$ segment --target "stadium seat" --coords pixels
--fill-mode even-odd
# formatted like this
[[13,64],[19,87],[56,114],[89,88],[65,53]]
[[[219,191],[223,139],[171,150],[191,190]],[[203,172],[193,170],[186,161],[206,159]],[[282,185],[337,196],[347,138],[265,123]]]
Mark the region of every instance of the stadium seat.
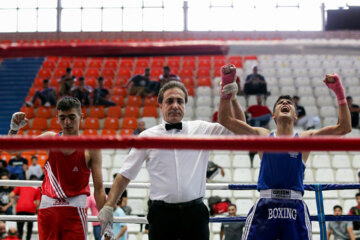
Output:
[[210,73],[209,69],[205,68],[199,68],[196,73],[196,75],[198,78],[202,77],[206,78],[210,77]]
[[148,197],[148,191],[145,189],[128,188],[127,190],[127,194],[128,198],[139,198],[146,199],[144,198]]
[[24,112],[26,114],[26,118],[30,119],[34,117],[35,116],[34,112],[34,108],[30,107],[27,107],[23,106],[22,108],[21,106],[20,112]]
[[351,168],[349,156],[346,154],[336,154],[338,155],[334,155],[332,159],[332,167],[337,168]]
[[160,75],[161,75],[163,71],[162,68],[153,68],[151,69],[150,78],[153,79],[158,80]]
[[210,77],[199,77],[198,79],[197,86],[202,87],[212,87],[212,85]]
[[106,119],[105,117],[104,128],[105,129],[111,129],[118,130],[120,127],[119,120],[120,119],[116,118],[107,117]]
[[163,60],[153,60],[151,64],[152,71],[154,68],[162,69],[165,65],[165,61]]
[[[211,88],[209,87],[198,86],[196,90],[197,90],[197,96],[211,96]],[[190,96],[190,93],[189,94]]]
[[135,118],[130,118],[126,117],[124,118],[123,119],[121,129],[133,129],[133,130],[137,128],[137,119]]
[[133,134],[133,129],[121,129],[120,131],[120,135],[123,136],[128,136]]
[[139,96],[129,96],[127,100],[127,106],[132,106],[141,107],[142,103],[142,98]]
[[133,71],[133,75],[143,75],[145,71],[145,69],[143,68],[135,68],[134,73]]
[[51,118],[53,116],[52,111],[52,109],[47,107],[38,107],[36,113],[36,117],[45,118]]
[[198,96],[196,101],[196,105],[197,107],[202,106],[210,106],[214,105],[212,103],[212,97],[208,96]]
[[236,182],[244,182],[248,183],[252,182],[252,178],[251,169],[247,168],[237,168],[234,170],[233,181]]
[[181,78],[186,77],[192,77],[193,75],[193,68],[185,68],[187,69],[182,69],[179,74]]
[[120,68],[117,73],[118,78],[119,77],[130,78],[132,75],[130,69]]
[[325,154],[317,154],[311,157],[312,168],[330,168],[331,166],[330,162],[330,158],[329,155]]
[[115,102],[117,106],[122,107],[125,105],[124,101],[124,97],[122,96],[114,95],[116,96],[112,96],[111,99],[110,97],[111,101]]
[[153,106],[144,106],[142,113],[142,117],[152,117],[157,118],[158,116],[158,108]]
[[211,58],[207,58],[209,59],[199,59],[198,64],[198,68],[204,68],[211,69]]
[[98,129],[100,128],[100,124],[98,118],[89,117],[85,119],[84,124],[84,129]]
[[147,106],[158,107],[157,97],[155,96],[151,97],[146,97],[144,101],[144,107]]
[[93,106],[90,108],[89,117],[94,118],[100,118],[100,119],[105,117],[105,110],[103,106]]
[[72,74],[78,78],[84,76],[84,74],[83,69],[79,68],[73,68],[72,70]]
[[56,63],[55,61],[45,60],[43,63],[42,68],[44,69],[48,69],[53,70],[55,68],[56,64]]
[[156,118],[150,117],[143,117],[142,120],[144,121],[146,128],[149,128],[154,126],[157,125],[157,121]]
[[321,168],[323,169],[318,169],[316,170],[316,174],[315,181],[321,183],[333,183],[335,181],[334,177],[333,170],[329,168]]
[[101,77],[102,76],[105,78],[113,78],[115,75],[115,73],[113,69],[111,68],[104,68],[101,73]]
[[241,215],[247,215],[252,207],[254,203],[252,200],[248,199],[237,199],[236,202],[237,209],[237,213]]
[[31,129],[33,129],[46,130],[48,127],[47,120],[48,119],[44,118],[35,117],[33,120],[31,125]]
[[147,68],[149,66],[149,62],[148,60],[144,60],[140,59],[139,61],[139,58],[136,62],[135,67],[138,68]]
[[62,129],[60,124],[57,122],[57,118],[56,117],[52,117],[54,118],[51,118],[49,126],[49,130],[60,130]]
[[[247,152],[245,153],[247,154],[235,154],[233,157],[232,162],[232,166],[236,168],[249,168],[251,167],[250,162],[250,158]],[[234,176],[235,178],[235,174],[234,172]],[[251,178],[250,181],[252,180]]]
[[217,154],[215,153],[213,156],[213,157],[212,161],[216,164],[222,167],[229,168],[231,167],[231,160],[229,154],[221,154],[223,153]]
[[102,61],[100,60],[90,60],[88,64],[88,68],[95,68],[100,69],[102,65]]
[[214,112],[212,108],[209,106],[200,106],[196,108],[195,113],[197,118],[211,118],[211,116],[212,116]]
[[101,133],[101,136],[116,136],[117,134],[115,129],[108,129],[104,128]]
[[314,182],[314,178],[312,170],[310,168],[306,168],[305,171],[304,178],[304,182],[308,183],[312,183]]
[[120,63],[120,67],[122,68],[126,68],[131,69],[133,66],[133,58],[123,58]]
[[115,79],[115,84],[117,87],[121,87],[125,86],[128,81],[128,78],[123,77],[119,77]]
[[46,79],[51,78],[52,74],[52,71],[49,69],[40,69],[38,73],[38,77],[44,79],[44,78]]
[[320,116],[323,117],[332,117],[336,118],[337,116],[337,109],[336,111],[335,107],[331,106],[322,106],[324,107],[320,107]]
[[125,109],[124,117],[128,117],[139,118],[140,114],[140,110],[139,107],[133,106],[129,105],[131,106],[127,106]]
[[112,106],[108,107],[106,116],[108,117],[115,118],[121,118],[122,116],[122,111],[121,107],[117,106]]
[[105,60],[104,67],[104,68],[117,69],[118,65],[118,61],[113,59],[107,59],[109,60]]
[[336,177],[335,181],[338,182],[343,182],[352,183],[356,181],[354,175],[353,170],[349,168],[344,168],[346,169],[337,169],[336,172]]
[[[80,60],[75,60],[73,64],[73,68],[85,69],[87,65],[86,60],[82,59]],[[73,70],[74,72],[74,69]]]
[[37,129],[29,129],[26,133],[26,135],[31,136],[37,136],[41,134],[43,132],[41,130]]
[[214,59],[214,71],[219,71],[220,68],[226,64],[226,59],[224,58],[222,59]]
[[66,69],[64,68],[56,68],[53,75],[54,78],[59,78],[65,75],[66,73]]
[[98,136],[98,132],[97,129],[84,129],[83,134],[85,136]]
[[175,68],[177,71],[180,67],[180,60],[170,59],[169,59],[167,63],[167,66],[169,66],[172,72]]
[[60,60],[57,65],[57,68],[67,68],[71,67],[71,62],[67,60]]
[[99,69],[95,68],[88,68],[85,73],[85,77],[91,77],[98,78],[100,76]]

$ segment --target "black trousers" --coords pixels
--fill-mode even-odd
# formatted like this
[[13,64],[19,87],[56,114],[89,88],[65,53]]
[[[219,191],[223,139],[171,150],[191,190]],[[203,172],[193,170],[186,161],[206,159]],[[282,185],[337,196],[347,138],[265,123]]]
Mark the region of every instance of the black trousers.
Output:
[[154,204],[150,206],[147,218],[149,222],[149,240],[209,240],[209,214],[208,209],[203,203],[193,206],[185,208],[170,208],[165,206],[161,206]]
[[[29,221],[27,223],[27,231],[26,240],[30,240],[31,239],[33,224],[33,222]],[[17,227],[19,235],[18,237],[21,239],[22,239],[23,233],[23,229],[25,222],[23,221],[18,221],[17,223]],[[15,214],[18,215],[34,215],[33,213],[23,212],[19,212]]]

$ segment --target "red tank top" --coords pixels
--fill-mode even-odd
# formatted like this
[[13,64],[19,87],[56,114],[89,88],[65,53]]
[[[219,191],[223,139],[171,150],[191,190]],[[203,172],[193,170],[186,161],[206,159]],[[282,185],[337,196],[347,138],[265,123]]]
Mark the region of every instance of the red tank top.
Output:
[[45,176],[42,184],[41,189],[42,194],[52,198],[63,200],[69,197],[72,197],[84,194],[88,196],[90,195],[89,181],[90,173],[91,172],[86,165],[85,154],[85,150],[77,151],[69,155],[65,155],[60,151],[49,151],[49,157],[45,165]]

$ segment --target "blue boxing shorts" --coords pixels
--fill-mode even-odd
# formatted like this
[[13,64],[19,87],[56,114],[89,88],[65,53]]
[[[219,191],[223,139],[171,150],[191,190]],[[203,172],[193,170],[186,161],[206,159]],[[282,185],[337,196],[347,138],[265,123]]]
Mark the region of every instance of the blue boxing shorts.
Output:
[[251,209],[247,217],[242,239],[243,240],[312,240],[312,230],[308,208],[302,198],[301,192],[285,189],[269,189],[260,191],[260,197]]

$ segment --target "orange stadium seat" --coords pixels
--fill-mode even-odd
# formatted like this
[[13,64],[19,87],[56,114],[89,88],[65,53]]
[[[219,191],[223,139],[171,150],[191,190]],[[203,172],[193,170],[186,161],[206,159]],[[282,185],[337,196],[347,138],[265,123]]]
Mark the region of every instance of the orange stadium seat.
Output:
[[66,69],[64,68],[57,68],[56,70],[55,68],[54,75],[55,78],[59,78],[66,74]]
[[131,69],[133,66],[133,59],[131,58],[125,58],[121,60],[120,65],[121,68],[126,68]]
[[241,60],[242,62],[243,58],[244,57],[237,55],[232,55],[234,56],[230,56],[228,59],[229,64],[230,62],[235,61]]
[[198,79],[197,86],[205,86],[212,87],[212,85],[210,77],[201,77],[199,78]]
[[122,116],[122,108],[119,106],[110,106],[109,108],[108,106],[107,117],[116,118],[121,118]]
[[121,129],[120,132],[120,136],[128,136],[133,134],[133,130],[135,129]]
[[62,56],[60,60],[64,60],[72,62],[74,58],[70,56],[63,56],[63,58]]
[[215,55],[214,58],[215,62],[217,60],[226,60],[226,56],[224,55]]
[[89,117],[85,119],[84,124],[84,129],[98,129],[100,128],[100,124],[98,118],[95,118]]
[[110,60],[106,60],[104,64],[105,69],[106,68],[110,68],[115,69],[118,67],[118,62],[117,60],[113,60],[109,59]]
[[123,118],[121,129],[131,129],[133,130],[137,128],[137,119],[135,118],[130,118],[124,117],[126,118]]
[[29,129],[26,133],[26,135],[31,136],[37,136],[41,134],[43,132],[41,130],[37,129]]
[[193,75],[193,69],[191,68],[185,68],[187,69],[182,69],[180,73],[179,72],[180,77],[192,77]]
[[61,130],[61,125],[57,122],[57,118],[56,117],[52,117],[54,118],[51,118],[49,126],[50,131],[51,130]]
[[30,107],[23,106],[22,108],[21,106],[20,112],[24,112],[26,114],[26,118],[30,119],[34,117],[35,116],[34,112],[34,108]]
[[159,77],[163,72],[162,68],[155,68],[151,69],[151,78],[154,78],[159,79]]
[[85,69],[87,65],[86,62],[86,60],[75,60],[73,66],[75,68]]
[[88,107],[84,106],[82,107],[81,108],[82,116],[83,118],[87,118],[87,108]]
[[168,66],[171,68],[172,71],[174,67],[174,69],[179,69],[180,65],[180,60],[168,60],[167,65]]
[[0,157],[0,158],[8,163],[12,156],[12,155],[6,152],[7,151],[2,151]]
[[105,77],[104,78],[108,77],[112,77],[112,79],[115,75],[115,73],[113,69],[111,68],[104,68],[101,73],[101,76]]
[[183,77],[181,80],[186,87],[194,87],[195,83],[193,78],[191,77]]
[[121,96],[125,97],[127,96],[127,92],[125,88],[119,87],[115,87],[113,90],[112,95]]
[[211,68],[211,60],[210,58],[208,59],[200,59],[198,63],[198,67],[201,68]]
[[100,60],[95,59],[97,60],[90,60],[88,64],[88,67],[91,68],[96,68],[100,69],[102,65],[102,61]]
[[58,63],[57,68],[66,68],[71,67],[71,62],[67,60],[60,60]]
[[188,95],[194,97],[195,94],[194,89],[193,87],[186,87],[187,91],[188,91]]
[[95,77],[95,78],[99,77],[99,70],[96,68],[88,68],[85,73],[85,77]]
[[50,87],[56,88],[58,90],[60,86],[60,82],[58,80],[60,79],[56,78],[51,78],[50,81]]
[[49,56],[45,58],[47,59],[45,60],[51,61],[55,61],[56,63],[59,59],[59,57],[57,56]]
[[32,87],[29,89],[28,96],[31,96],[35,95],[35,94],[37,90],[41,90],[40,87]]
[[76,76],[78,78],[82,76],[84,76],[83,70],[80,68],[75,68],[73,69],[72,70],[72,75]]
[[257,60],[257,56],[255,55],[247,55],[249,56],[244,56],[244,61],[251,60]]
[[89,117],[94,118],[104,118],[105,116],[105,111],[103,106],[93,106],[90,108]]
[[143,110],[142,117],[153,117],[157,118],[158,116],[158,108],[153,106],[144,106]]
[[45,78],[47,79],[51,77],[52,75],[52,71],[49,69],[40,69],[38,73],[38,77],[41,78]]
[[122,68],[118,70],[117,76],[120,77],[130,78],[132,74],[131,73],[130,69],[128,69]]
[[110,90],[113,88],[113,78],[110,78],[108,77],[104,79],[104,87]]
[[106,129],[104,128],[101,133],[101,136],[116,136],[117,134],[115,129]]
[[143,68],[136,68],[134,71],[133,75],[143,75],[145,71],[145,69]]
[[85,82],[87,86],[88,85],[92,87],[92,88],[96,88],[97,86],[97,78],[93,77],[88,77],[90,78],[85,78]]
[[140,114],[140,110],[139,107],[131,106],[127,106],[125,109],[124,117],[130,117],[139,118]]
[[37,79],[36,77],[33,83],[33,86],[36,87],[43,87],[43,81],[44,79],[38,77]]
[[[40,101],[41,100],[37,99],[36,100],[33,107],[35,107],[35,108],[39,106],[40,105]],[[25,98],[25,102],[30,101],[32,100],[32,96],[28,96]]]
[[31,127],[31,129],[47,130],[46,129],[48,128],[47,119],[45,118],[35,117],[33,120]]
[[200,68],[198,69],[196,74],[198,78],[201,77],[210,77],[210,73],[209,68]]
[[165,61],[163,60],[153,60],[151,64],[151,68],[163,68],[164,64],[165,66]]
[[226,65],[226,59],[215,59],[214,63],[214,67],[215,71],[219,69],[223,66]]
[[155,96],[151,97],[146,97],[144,101],[144,106],[153,106],[157,107],[158,106],[157,97]]
[[137,60],[135,66],[137,68],[145,68],[149,66],[149,61],[147,60]]
[[135,106],[140,107],[142,104],[142,98],[139,96],[129,96],[127,100],[127,106]]
[[42,68],[45,68],[43,69],[47,68],[53,70],[55,68],[56,64],[56,62],[54,61],[47,60],[43,62]]
[[98,132],[97,129],[84,129],[83,134],[85,136],[98,136]]
[[122,77],[118,77],[117,79],[116,77],[115,84],[115,85],[121,87],[125,85],[126,85],[127,81],[128,83],[128,78]]
[[108,129],[112,129],[117,130],[120,128],[119,120],[120,119],[116,118],[107,117],[105,120],[104,124],[104,128]]
[[51,118],[53,116],[52,109],[47,107],[38,107],[36,113],[36,117],[45,118]]
[[117,106],[122,107],[125,105],[124,101],[124,97],[122,96],[112,96],[111,99],[111,101],[115,102]]
[[39,154],[37,155],[38,159],[37,163],[42,167],[44,167],[46,162],[48,158],[48,155],[46,154]]

